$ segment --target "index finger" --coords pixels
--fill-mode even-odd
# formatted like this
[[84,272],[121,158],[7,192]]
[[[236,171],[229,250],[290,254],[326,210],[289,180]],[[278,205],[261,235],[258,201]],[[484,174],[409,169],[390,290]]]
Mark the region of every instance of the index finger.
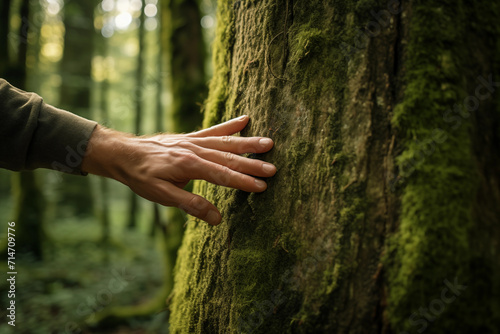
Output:
[[248,124],[249,118],[246,114],[237,118],[232,119],[228,121],[211,127],[203,130],[186,134],[186,136],[191,137],[198,137],[219,136],[226,136],[234,134],[244,129],[247,124]]
[[270,151],[274,144],[271,138],[263,137],[249,137],[227,136],[220,136],[216,137],[195,138],[188,140],[192,143],[198,146],[225,152],[231,152],[236,154],[253,153],[264,153]]

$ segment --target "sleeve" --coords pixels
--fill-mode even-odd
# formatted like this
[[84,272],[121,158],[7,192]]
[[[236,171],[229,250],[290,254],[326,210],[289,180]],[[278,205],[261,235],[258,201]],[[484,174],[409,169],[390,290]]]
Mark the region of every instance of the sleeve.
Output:
[[4,80],[0,78],[0,167],[16,171],[43,168],[53,169],[68,173],[85,175],[81,170],[81,164],[86,151],[88,141],[97,123],[44,103],[41,97],[34,93],[28,93],[14,87]]

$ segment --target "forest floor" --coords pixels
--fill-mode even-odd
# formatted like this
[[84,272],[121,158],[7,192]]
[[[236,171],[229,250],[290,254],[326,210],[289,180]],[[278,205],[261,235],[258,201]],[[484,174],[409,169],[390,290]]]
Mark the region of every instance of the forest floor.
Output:
[[[5,323],[5,311],[1,311],[0,334],[17,333],[35,334],[70,333],[114,333],[118,334],[167,333],[166,322],[166,311],[161,311],[147,319],[139,320],[131,319],[129,323],[119,328],[102,331],[88,329],[85,324],[94,317],[97,312],[107,307],[118,305],[138,305],[150,299],[160,288],[163,281],[162,260],[154,239],[145,233],[126,229],[112,230],[112,241],[107,245],[103,245],[100,239],[101,228],[95,220],[82,221],[73,219],[68,221],[60,220],[50,224],[44,262],[36,262],[29,259],[16,260],[16,324],[15,328]],[[0,283],[0,306],[8,305],[6,280],[2,279]]]

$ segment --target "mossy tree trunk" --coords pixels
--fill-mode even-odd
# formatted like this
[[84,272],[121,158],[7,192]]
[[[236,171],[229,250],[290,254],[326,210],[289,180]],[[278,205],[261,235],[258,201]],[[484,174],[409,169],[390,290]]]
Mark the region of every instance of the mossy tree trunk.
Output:
[[415,333],[426,330],[433,333],[496,333],[500,327],[500,119],[499,4],[486,1],[404,1],[402,7],[394,6],[398,1],[219,1],[217,34],[214,46],[214,73],[205,112],[205,127],[246,113],[252,118],[242,136],[270,136],[276,145],[269,154],[254,156],[276,164],[279,172],[268,181],[268,191],[257,195],[197,182],[194,190],[216,204],[224,217],[221,225],[214,228],[191,218],[178,256],[171,311],[171,332],[178,333]]

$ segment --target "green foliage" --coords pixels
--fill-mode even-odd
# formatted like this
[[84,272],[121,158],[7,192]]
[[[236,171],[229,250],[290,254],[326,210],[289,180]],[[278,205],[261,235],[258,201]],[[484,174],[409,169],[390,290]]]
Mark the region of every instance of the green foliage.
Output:
[[[51,224],[51,228],[48,232],[51,241],[46,250],[46,256],[43,262],[36,262],[27,258],[15,260],[18,274],[16,278],[16,327],[11,327],[3,320],[0,325],[0,333],[31,333],[36,334],[74,332],[81,331],[95,333],[109,333],[109,330],[87,329],[87,322],[95,321],[99,311],[106,307],[115,307],[121,305],[133,305],[143,299],[154,299],[158,290],[163,283],[164,273],[161,269],[161,252],[147,235],[122,230],[120,242],[116,242],[108,250],[109,262],[105,262],[103,249],[96,246],[100,239],[100,231],[99,222],[92,220],[73,219],[61,220]],[[122,322],[129,329],[153,329],[155,319],[163,319],[165,315],[160,305],[156,310],[158,314],[151,314],[141,319],[128,319]],[[5,279],[0,284],[0,304],[7,305],[9,301],[7,297],[8,283]],[[6,267],[2,265],[2,271],[7,272]],[[165,331],[152,330],[157,334]]]

